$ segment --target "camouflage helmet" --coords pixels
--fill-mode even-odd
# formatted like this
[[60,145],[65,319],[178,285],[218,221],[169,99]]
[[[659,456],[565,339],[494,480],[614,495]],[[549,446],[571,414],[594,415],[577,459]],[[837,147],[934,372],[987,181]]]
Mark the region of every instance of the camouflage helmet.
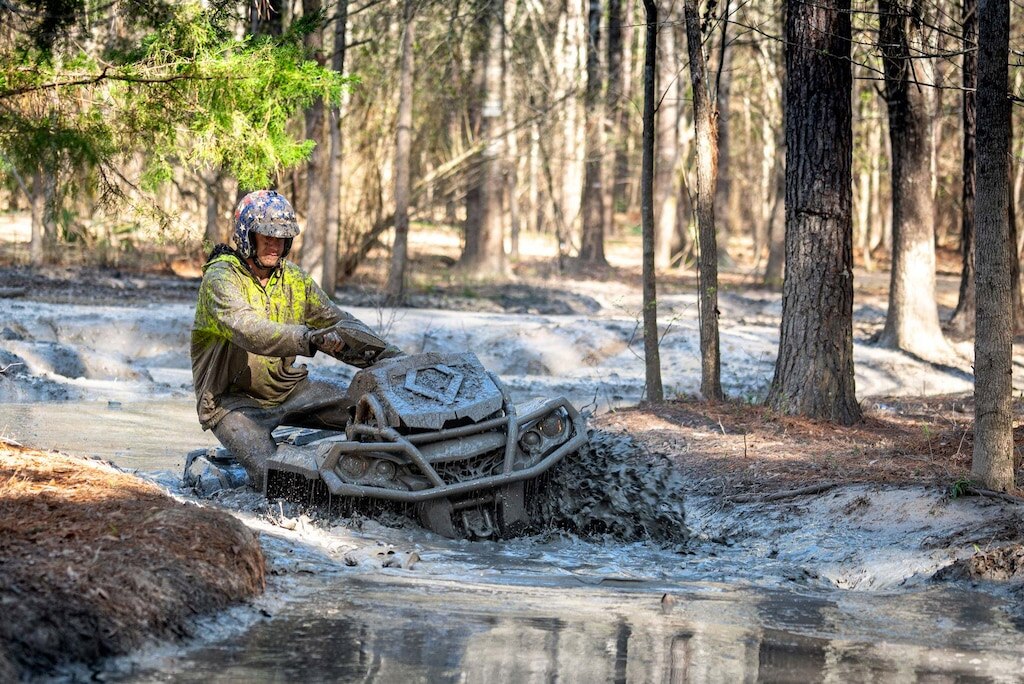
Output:
[[293,208],[286,198],[272,190],[260,190],[249,193],[239,201],[234,214],[234,229],[233,240],[239,254],[245,259],[255,256],[255,244],[251,236],[254,232],[266,236],[286,239],[282,258],[288,254],[292,245],[292,239],[300,233]]

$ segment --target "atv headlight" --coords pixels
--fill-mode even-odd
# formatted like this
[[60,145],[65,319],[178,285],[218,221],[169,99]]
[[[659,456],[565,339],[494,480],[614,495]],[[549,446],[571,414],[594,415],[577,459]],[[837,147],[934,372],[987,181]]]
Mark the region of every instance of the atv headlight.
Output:
[[543,434],[550,438],[558,437],[563,433],[565,425],[561,411],[556,411],[543,419],[540,424],[540,429]]
[[337,467],[344,476],[353,480],[358,480],[366,474],[369,468],[369,461],[359,456],[353,455],[346,455],[339,463]]

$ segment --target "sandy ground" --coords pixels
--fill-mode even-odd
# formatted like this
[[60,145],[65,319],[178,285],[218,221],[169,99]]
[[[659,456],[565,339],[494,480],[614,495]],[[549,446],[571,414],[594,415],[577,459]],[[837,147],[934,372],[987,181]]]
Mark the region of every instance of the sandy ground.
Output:
[[[951,579],[1020,579],[1022,507],[1014,501],[949,495],[969,470],[972,420],[970,346],[959,344],[959,356],[940,366],[872,345],[870,338],[884,323],[884,289],[869,275],[855,302],[856,383],[867,420],[851,428],[775,415],[757,406],[772,376],[781,307],[779,295],[727,277],[721,293],[723,384],[732,403],[708,405],[697,399],[700,371],[695,295],[686,278],[668,278],[660,298],[663,374],[672,402],[643,406],[644,382],[637,287],[615,281],[565,277],[557,282],[537,274],[510,285],[452,284],[417,290],[410,308],[392,310],[374,306],[372,296],[354,286],[340,294],[346,308],[408,351],[473,351],[508,383],[516,399],[562,393],[591,415],[591,425],[634,462],[670,463],[677,474],[687,522],[676,551],[693,557],[696,576],[741,576],[751,581],[786,581],[853,590],[891,590],[930,581],[937,573]],[[34,273],[6,268],[0,276],[0,402],[106,401],[115,404],[161,398],[191,403],[191,381],[187,351],[196,281],[125,273],[56,270]],[[284,536],[267,548],[271,565],[286,562],[290,537],[323,550],[328,563],[388,567],[386,563],[408,564],[408,553],[392,562],[370,543],[339,534],[330,521],[303,520],[298,512],[274,511],[245,496],[217,501],[255,527],[270,525]],[[344,381],[353,373],[330,358],[311,360],[314,373]],[[955,280],[940,278],[942,307],[947,311]],[[1024,390],[1024,357],[1015,356],[1015,388]],[[18,425],[0,425],[0,430],[17,438]]]

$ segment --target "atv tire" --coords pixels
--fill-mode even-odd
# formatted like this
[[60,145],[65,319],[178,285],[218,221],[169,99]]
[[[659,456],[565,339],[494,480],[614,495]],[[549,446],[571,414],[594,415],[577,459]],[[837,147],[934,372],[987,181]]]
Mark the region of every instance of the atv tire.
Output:
[[420,522],[424,527],[441,536],[453,539],[458,539],[462,537],[457,530],[453,521],[453,505],[446,497],[422,502],[416,505],[416,511]]
[[529,525],[529,521],[525,501],[525,484],[522,480],[502,487],[495,494],[495,506],[499,533],[502,538],[509,538],[521,535]]

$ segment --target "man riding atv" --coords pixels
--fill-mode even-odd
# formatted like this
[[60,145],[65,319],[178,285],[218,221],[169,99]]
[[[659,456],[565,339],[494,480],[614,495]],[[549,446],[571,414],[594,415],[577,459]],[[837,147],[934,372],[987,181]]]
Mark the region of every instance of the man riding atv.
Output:
[[262,190],[247,194],[239,203],[234,214],[234,249],[224,244],[216,245],[204,267],[191,338],[191,356],[198,416],[203,429],[209,429],[246,470],[255,489],[263,491],[266,462],[278,449],[271,432],[280,425],[343,430],[348,422],[350,405],[345,388],[327,381],[309,379],[306,367],[294,363],[297,355],[313,357],[320,350],[362,369],[385,359],[405,356],[399,348],[389,345],[365,325],[336,306],[306,272],[285,258],[300,230],[291,204],[277,192]]
[[[566,457],[587,447],[584,419],[564,397],[538,399],[517,406],[498,376],[486,370],[472,352],[430,352],[409,356],[336,307],[308,275],[285,258],[299,230],[290,204],[276,192],[260,191],[244,197],[235,213],[234,249],[218,244],[206,265],[197,303],[191,351],[199,420],[205,429],[211,429],[232,457],[243,465],[254,487],[267,495],[317,503],[373,501],[414,509],[423,525],[443,536],[481,538],[516,535],[528,526],[530,494],[543,484],[545,474]],[[326,381],[308,379],[306,367],[293,365],[297,355],[313,356],[319,349],[360,369],[347,389]],[[315,429],[282,437],[273,431],[281,425]],[[186,482],[191,464],[206,450],[196,450],[186,464]]]

